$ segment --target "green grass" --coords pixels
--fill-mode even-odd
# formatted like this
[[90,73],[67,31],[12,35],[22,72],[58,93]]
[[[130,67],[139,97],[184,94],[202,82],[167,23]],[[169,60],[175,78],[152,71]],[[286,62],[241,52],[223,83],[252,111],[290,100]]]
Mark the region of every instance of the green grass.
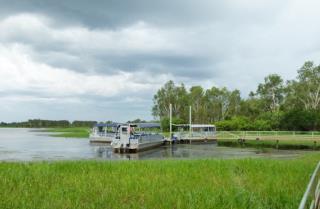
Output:
[[50,135],[52,136],[57,137],[76,138],[88,138],[89,136],[90,128],[82,127],[75,127],[73,128],[58,128],[46,129],[45,132],[47,132],[54,133]]
[[156,208],[209,208],[270,209],[287,209],[297,208],[305,189],[311,173],[320,157],[319,153],[290,160],[262,159],[207,160],[173,160],[131,161],[90,161],[56,162],[12,163],[0,163],[0,209],[40,208],[51,209],[59,208],[63,209],[72,208]]

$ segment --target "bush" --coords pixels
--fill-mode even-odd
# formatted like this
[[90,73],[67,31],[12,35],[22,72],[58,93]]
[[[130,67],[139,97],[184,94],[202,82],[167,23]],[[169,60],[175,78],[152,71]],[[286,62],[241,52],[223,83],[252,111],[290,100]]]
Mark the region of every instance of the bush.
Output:
[[[162,131],[169,131],[170,127],[170,119],[169,117],[165,117],[161,119],[161,125]],[[179,118],[173,117],[172,119],[172,123],[175,124],[183,124],[186,122],[184,121],[183,120]],[[174,131],[178,128],[174,126],[171,128],[173,128],[173,132]]]
[[320,130],[320,112],[318,111],[297,110],[292,110],[290,111],[285,113],[282,119],[282,129],[291,130],[311,131],[312,130]]
[[215,123],[217,130],[223,130],[227,131],[236,130],[252,130],[253,126],[253,125],[249,118],[242,116],[236,116],[238,117],[234,117],[229,120],[219,121]]

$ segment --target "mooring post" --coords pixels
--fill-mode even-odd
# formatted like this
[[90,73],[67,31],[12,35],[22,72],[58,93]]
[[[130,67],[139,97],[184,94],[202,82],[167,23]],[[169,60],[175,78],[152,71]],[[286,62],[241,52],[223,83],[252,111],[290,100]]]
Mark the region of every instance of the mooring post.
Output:
[[170,126],[169,124],[170,128],[169,126],[170,132],[170,137],[169,135],[170,143],[171,145],[172,141],[172,105],[170,102],[169,109],[169,120]]
[[190,139],[189,143],[191,144],[192,129],[191,125],[192,127],[192,108],[190,104],[189,109],[189,141]]

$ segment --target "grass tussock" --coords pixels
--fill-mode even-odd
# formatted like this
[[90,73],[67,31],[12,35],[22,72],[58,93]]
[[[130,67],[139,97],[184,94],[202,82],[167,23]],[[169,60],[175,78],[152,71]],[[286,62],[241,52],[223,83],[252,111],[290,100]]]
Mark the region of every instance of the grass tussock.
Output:
[[311,174],[320,157],[320,153],[307,155],[294,160],[254,159],[224,160],[177,160],[127,161],[117,162],[103,161],[46,162],[36,163],[0,163],[0,209],[39,208],[51,209],[56,208],[121,208],[214,208],[225,209],[229,208],[250,209],[265,208],[282,209],[297,208]]

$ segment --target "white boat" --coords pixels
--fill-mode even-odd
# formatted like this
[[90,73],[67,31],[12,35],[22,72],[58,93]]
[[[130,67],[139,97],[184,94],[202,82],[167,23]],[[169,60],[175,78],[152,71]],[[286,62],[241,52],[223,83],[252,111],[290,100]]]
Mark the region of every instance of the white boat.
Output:
[[131,124],[119,125],[117,133],[111,144],[112,148],[113,148],[114,152],[137,152],[149,149],[160,146],[164,143],[164,137],[160,134],[156,132],[147,132],[146,129],[155,128],[160,128],[160,125],[155,123],[143,123],[139,124]]
[[91,143],[111,143],[112,141],[115,137],[117,132],[117,127],[120,125],[115,123],[109,124],[100,123],[98,124],[97,124],[93,127],[89,137]]
[[190,124],[192,125],[186,124],[182,124],[180,125],[176,125],[174,126],[178,127],[179,131],[175,133],[173,138],[180,141],[186,141],[193,142],[200,141],[198,142],[215,141],[216,139],[216,128],[214,125],[208,124]]

